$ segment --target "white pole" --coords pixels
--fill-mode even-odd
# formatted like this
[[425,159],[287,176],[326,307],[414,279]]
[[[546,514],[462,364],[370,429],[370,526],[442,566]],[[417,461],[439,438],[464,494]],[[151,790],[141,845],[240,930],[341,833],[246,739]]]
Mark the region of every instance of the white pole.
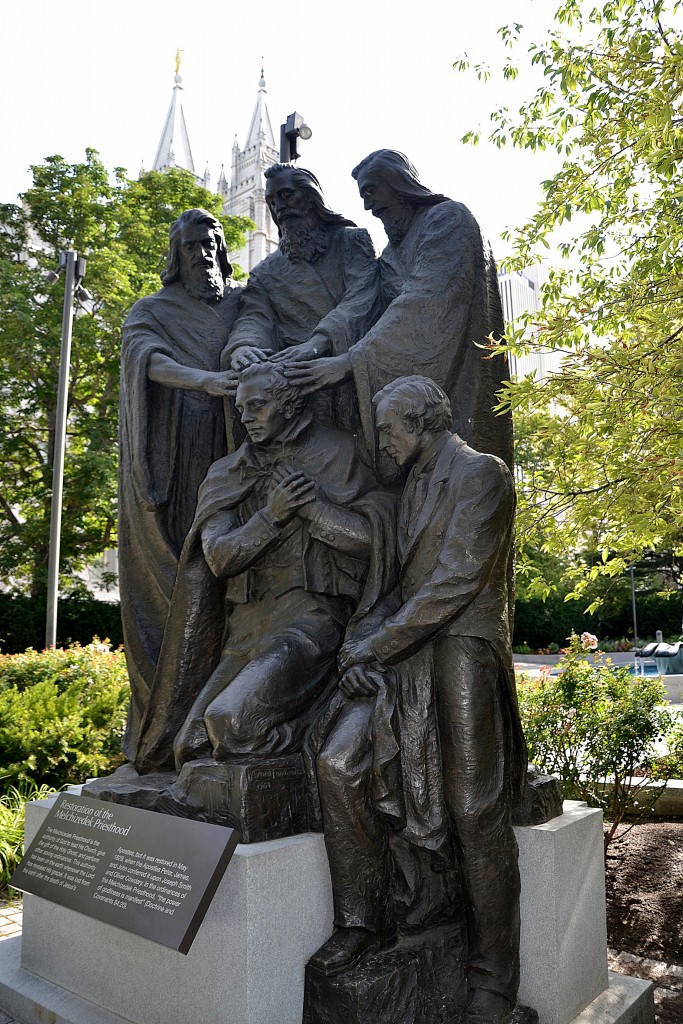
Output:
[[57,612],[59,588],[59,572],[63,485],[66,436],[69,379],[76,263],[78,256],[77,252],[70,250],[66,252],[65,283],[55,429],[49,550],[46,631],[46,648],[54,648],[56,644]]

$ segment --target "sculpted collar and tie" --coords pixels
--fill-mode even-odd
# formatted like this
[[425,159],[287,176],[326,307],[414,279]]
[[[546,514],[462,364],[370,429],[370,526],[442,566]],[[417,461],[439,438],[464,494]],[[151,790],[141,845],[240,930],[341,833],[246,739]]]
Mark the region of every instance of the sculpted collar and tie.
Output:
[[[416,542],[433,516],[440,490],[438,484],[448,478],[454,452],[465,446],[465,442],[456,434],[444,431],[420,454],[409,475],[402,495],[399,514],[399,543],[402,549],[401,554],[404,561],[412,555]],[[405,542],[401,544],[401,533]]]
[[444,432],[433,439],[418,455],[407,477],[404,488],[401,509],[400,523],[402,532],[406,533],[409,537],[413,537],[416,529],[419,516],[425,504],[430,484],[430,474],[434,467],[448,437],[448,433]]
[[289,421],[275,443],[260,445],[247,440],[235,466],[243,480],[251,476],[262,476],[269,475],[276,465],[283,465],[296,454],[302,440],[312,423],[313,416],[310,411]]
[[419,453],[408,477],[408,482],[414,481],[422,474],[431,471],[436,463],[436,461],[446,442],[451,435],[449,431],[444,431],[437,436]]

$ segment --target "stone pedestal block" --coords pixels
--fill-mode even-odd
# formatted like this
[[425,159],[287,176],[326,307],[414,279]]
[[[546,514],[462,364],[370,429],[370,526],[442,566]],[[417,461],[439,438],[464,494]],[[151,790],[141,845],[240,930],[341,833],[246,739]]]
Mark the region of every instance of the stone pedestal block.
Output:
[[[199,1021],[219,1021],[223,1024],[301,1024],[303,1010],[304,968],[308,959],[332,932],[332,905],[328,866],[322,835],[306,834],[277,841],[238,846],[191,948],[187,956],[33,896],[25,896],[21,968],[117,1016],[137,1024],[195,1024]],[[29,840],[46,812],[42,805],[34,804],[29,811]],[[16,1012],[19,1018],[30,1024],[33,1019]]]
[[542,825],[515,829],[520,852],[521,896],[521,977],[519,1001],[536,1008],[542,1024],[568,1024],[606,988],[608,983],[602,818],[602,812],[578,801],[565,801],[563,814]]
[[335,977],[327,977],[309,967],[306,971],[305,1004],[303,1024],[384,1024],[398,1019],[396,1011],[400,1008],[400,1024],[453,1024],[463,1007],[466,993],[465,964],[464,960],[465,940],[463,927],[456,925],[438,928],[400,940],[395,947],[380,951],[355,967]]
[[[304,973],[307,960],[332,932],[332,897],[323,836],[309,834],[237,848],[188,957],[36,897],[26,896],[23,943],[14,938],[0,943],[0,1007],[27,1024],[196,1024],[200,1020],[227,1024],[301,1024],[304,1007]],[[651,983],[607,973],[601,814],[580,803],[566,802],[563,815],[543,825],[517,829],[522,885],[521,1003],[535,1008],[542,1024],[654,1024]],[[361,1014],[363,1000],[379,1004],[389,983],[398,1014],[385,1020],[427,1022],[422,1005],[408,991],[419,977],[440,979],[431,989],[433,1023],[456,1024],[439,1009],[438,997],[462,983],[462,948],[446,928],[433,931],[434,946],[424,932],[358,967],[361,1002],[339,996],[343,1015],[330,1018],[329,1024],[349,1024],[368,1019]],[[27,841],[32,839],[50,804],[46,801],[28,806]],[[389,969],[388,983],[377,970],[381,959]],[[402,967],[392,959],[408,951]]]

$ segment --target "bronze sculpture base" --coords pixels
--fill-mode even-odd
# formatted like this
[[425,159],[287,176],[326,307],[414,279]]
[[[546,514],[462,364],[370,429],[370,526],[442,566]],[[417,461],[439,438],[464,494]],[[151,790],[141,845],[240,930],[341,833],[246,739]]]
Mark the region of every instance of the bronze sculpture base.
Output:
[[[466,942],[464,926],[456,924],[427,930],[415,935],[401,937],[397,944],[369,956],[353,968],[334,976],[327,976],[307,965],[306,971],[303,1024],[384,1024],[400,1020],[401,1024],[457,1024],[465,1007],[467,988],[465,973]],[[517,1006],[505,1024],[538,1024],[538,1013],[529,1007]]]
[[83,793],[103,800],[232,827],[239,831],[243,844],[283,838],[310,830],[307,803],[307,784],[301,755],[295,754],[281,757],[243,759],[220,762],[204,759],[185,764],[179,773],[163,772],[139,775],[132,764],[126,764],[109,777],[96,780],[84,787]]

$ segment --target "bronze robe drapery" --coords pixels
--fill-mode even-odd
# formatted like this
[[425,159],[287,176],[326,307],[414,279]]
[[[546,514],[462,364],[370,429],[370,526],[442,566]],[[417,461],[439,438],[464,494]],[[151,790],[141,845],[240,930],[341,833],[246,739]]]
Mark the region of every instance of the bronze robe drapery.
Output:
[[504,327],[495,263],[471,212],[460,203],[448,200],[418,209],[402,242],[387,245],[380,258],[381,291],[385,311],[372,328],[350,351],[365,440],[370,452],[377,456],[372,409],[373,394],[396,378],[416,373],[428,376],[441,386],[450,399],[453,411],[453,429],[476,450],[496,455],[512,467],[512,424],[510,416],[495,416],[496,394],[510,376],[506,359],[491,356],[483,347],[489,335],[501,337]]
[[[306,342],[315,334],[329,341],[332,355],[344,353],[370,329],[380,312],[379,269],[372,240],[364,229],[341,226],[329,226],[325,229],[329,247],[317,260],[291,259],[278,250],[265,259],[253,270],[240,302],[240,310],[223,357],[223,366],[228,366],[233,352],[241,346],[254,346],[278,352],[289,346]],[[316,396],[317,418],[355,434],[361,429],[352,385],[337,387],[333,400],[328,393]],[[233,447],[237,447],[245,435],[232,408]]]
[[222,350],[235,317],[240,288],[229,288],[221,301],[212,306],[190,296],[181,283],[174,283],[135,303],[124,325],[121,358],[121,402],[119,426],[119,547],[121,608],[127,661],[132,694],[124,751],[132,758],[141,716],[145,709],[158,658],[182,544],[193,519],[199,487],[210,465],[226,451],[223,400],[198,392],[168,387],[152,381],[147,373],[152,353],[160,353],[185,366],[217,372]]

